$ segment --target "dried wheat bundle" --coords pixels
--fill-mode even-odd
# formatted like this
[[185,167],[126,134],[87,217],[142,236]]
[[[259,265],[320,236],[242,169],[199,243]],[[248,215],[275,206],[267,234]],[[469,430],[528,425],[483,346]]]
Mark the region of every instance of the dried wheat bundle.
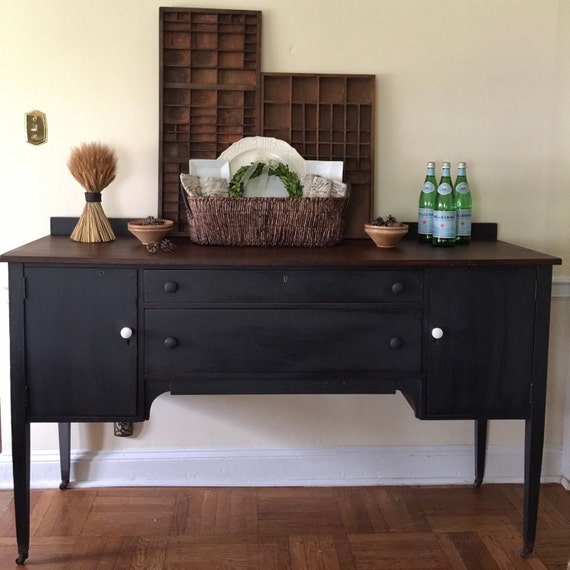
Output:
[[114,151],[109,147],[100,143],[82,143],[80,146],[72,149],[67,165],[72,175],[85,189],[85,197],[86,203],[82,214],[75,228],[70,237],[75,241],[86,242],[106,242],[114,240],[115,236],[101,205],[101,192],[115,179],[117,159]]

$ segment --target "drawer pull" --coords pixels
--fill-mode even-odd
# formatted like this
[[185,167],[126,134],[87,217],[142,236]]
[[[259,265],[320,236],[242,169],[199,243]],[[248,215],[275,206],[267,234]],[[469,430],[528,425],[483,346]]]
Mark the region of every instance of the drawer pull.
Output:
[[133,335],[133,330],[129,327],[123,327],[120,331],[120,335],[123,339],[127,340],[131,338]]
[[437,340],[441,339],[443,337],[444,333],[442,329],[438,327],[434,327],[436,328],[433,328],[431,333],[433,338]]
[[390,345],[392,349],[398,349],[402,347],[403,346],[403,342],[402,338],[398,337],[393,337],[390,341]]
[[174,337],[167,337],[164,341],[164,347],[167,349],[171,350],[177,348],[179,343],[178,344],[178,340]]
[[166,282],[164,285],[164,291],[167,293],[173,293],[177,292],[179,287],[177,283],[172,281],[170,282]]
[[403,283],[399,282],[397,282],[393,284],[391,289],[392,289],[393,294],[397,295],[402,293],[403,292],[405,288]]

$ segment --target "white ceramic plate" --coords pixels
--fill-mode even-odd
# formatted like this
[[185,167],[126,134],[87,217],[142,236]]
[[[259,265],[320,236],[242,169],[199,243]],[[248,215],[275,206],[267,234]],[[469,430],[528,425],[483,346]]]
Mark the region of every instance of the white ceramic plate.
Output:
[[287,164],[291,170],[302,176],[305,172],[305,161],[299,153],[285,141],[279,139],[268,137],[246,137],[231,145],[230,147],[220,154],[219,159],[224,159],[229,161],[230,165],[230,172],[232,177],[238,169],[255,161],[266,161],[275,160]]
[[[246,137],[233,144],[218,157],[229,161],[230,169],[230,175],[233,176],[238,169],[257,161],[268,162],[272,160],[284,163],[300,177],[305,173],[305,161],[299,153],[285,141],[269,137]],[[288,194],[283,184],[277,177],[272,176],[267,179],[265,188],[258,188],[259,179],[253,179],[247,183],[244,192],[244,196],[283,197],[287,198]]]
[[224,159],[190,159],[189,164],[189,174],[202,177],[208,177],[223,178],[229,181],[230,179],[230,170],[229,161]]

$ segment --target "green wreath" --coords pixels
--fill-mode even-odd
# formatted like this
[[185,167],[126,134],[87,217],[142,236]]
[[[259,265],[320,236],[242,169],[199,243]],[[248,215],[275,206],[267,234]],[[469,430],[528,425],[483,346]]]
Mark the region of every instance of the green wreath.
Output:
[[[295,172],[291,171],[287,165],[283,163],[279,163],[275,166],[268,164],[258,162],[249,179],[255,178],[261,175],[265,166],[269,166],[268,174],[271,176],[277,176],[283,183],[288,193],[289,197],[301,197],[303,192],[302,186],[298,176]],[[245,175],[254,163],[249,164],[238,169],[232,178],[229,183],[229,197],[243,197],[244,193],[244,186],[243,179]]]

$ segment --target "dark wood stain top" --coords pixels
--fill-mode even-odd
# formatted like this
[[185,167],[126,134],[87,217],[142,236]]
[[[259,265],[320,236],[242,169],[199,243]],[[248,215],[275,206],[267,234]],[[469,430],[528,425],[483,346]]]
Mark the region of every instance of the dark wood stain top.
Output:
[[412,239],[405,239],[392,249],[379,249],[369,240],[346,240],[334,247],[322,248],[240,247],[201,246],[192,243],[186,238],[174,238],[175,251],[168,253],[160,252],[152,254],[133,237],[118,237],[115,241],[107,243],[87,244],[74,242],[68,236],[51,236],[44,237],[1,255],[0,261],[12,263],[103,265],[170,266],[181,267],[226,267],[230,266],[247,267],[361,267],[365,268],[388,267],[463,266],[505,266],[558,265],[562,262],[560,258],[501,241],[474,241],[470,244],[451,248],[438,248],[419,243]]

